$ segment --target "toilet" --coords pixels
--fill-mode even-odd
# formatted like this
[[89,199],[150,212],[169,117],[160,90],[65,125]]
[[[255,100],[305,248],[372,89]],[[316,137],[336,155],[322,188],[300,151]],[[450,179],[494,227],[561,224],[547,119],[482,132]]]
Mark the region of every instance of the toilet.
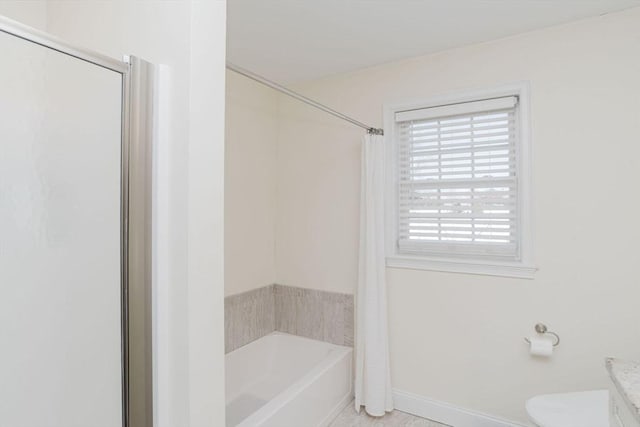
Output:
[[609,392],[605,390],[552,394],[536,396],[526,401],[526,409],[529,416],[536,426],[541,427],[609,427]]

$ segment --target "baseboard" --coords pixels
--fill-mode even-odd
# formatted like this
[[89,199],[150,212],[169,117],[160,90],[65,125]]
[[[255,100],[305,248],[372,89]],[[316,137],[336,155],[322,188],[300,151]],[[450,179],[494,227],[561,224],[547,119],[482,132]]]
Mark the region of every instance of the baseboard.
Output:
[[394,401],[394,406],[397,410],[428,419],[454,427],[524,427],[523,425],[512,422],[474,411],[431,399],[415,394],[394,389],[393,393]]

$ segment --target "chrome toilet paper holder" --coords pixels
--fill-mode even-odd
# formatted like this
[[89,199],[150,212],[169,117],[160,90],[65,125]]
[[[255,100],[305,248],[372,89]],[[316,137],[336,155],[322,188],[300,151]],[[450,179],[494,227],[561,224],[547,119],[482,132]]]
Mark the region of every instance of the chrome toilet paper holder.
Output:
[[[558,334],[554,332],[548,330],[547,326],[545,324],[539,323],[534,326],[535,331],[539,334],[546,335],[546,334],[555,336],[555,341],[552,345],[555,347],[558,346],[560,342],[560,338]],[[525,337],[524,339],[528,344],[532,344],[531,343],[529,339]]]

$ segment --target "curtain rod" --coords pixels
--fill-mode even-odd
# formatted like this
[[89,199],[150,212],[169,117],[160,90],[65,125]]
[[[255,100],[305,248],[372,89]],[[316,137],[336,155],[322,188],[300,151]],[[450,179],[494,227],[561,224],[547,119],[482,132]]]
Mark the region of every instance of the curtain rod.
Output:
[[369,134],[384,135],[383,129],[375,128],[367,125],[359,121],[349,117],[326,106],[297,93],[279,84],[229,62],[226,63],[226,68],[278,91],[325,112],[362,128],[366,129]]

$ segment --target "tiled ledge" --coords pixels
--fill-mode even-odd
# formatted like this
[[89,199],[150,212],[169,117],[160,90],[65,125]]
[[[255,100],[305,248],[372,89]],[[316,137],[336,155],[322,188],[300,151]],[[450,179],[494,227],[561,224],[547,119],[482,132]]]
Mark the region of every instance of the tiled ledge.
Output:
[[238,294],[229,296],[225,298],[225,352],[227,353],[251,342],[274,331],[275,329],[275,299],[274,284],[264,287]]
[[352,347],[354,336],[354,300],[353,295],[286,286],[275,284],[225,298],[225,351],[229,352],[274,331],[278,331]]
[[354,323],[353,302],[353,295],[278,285],[275,285],[275,308],[276,330],[283,332],[329,342],[335,344],[353,346],[353,327]]

